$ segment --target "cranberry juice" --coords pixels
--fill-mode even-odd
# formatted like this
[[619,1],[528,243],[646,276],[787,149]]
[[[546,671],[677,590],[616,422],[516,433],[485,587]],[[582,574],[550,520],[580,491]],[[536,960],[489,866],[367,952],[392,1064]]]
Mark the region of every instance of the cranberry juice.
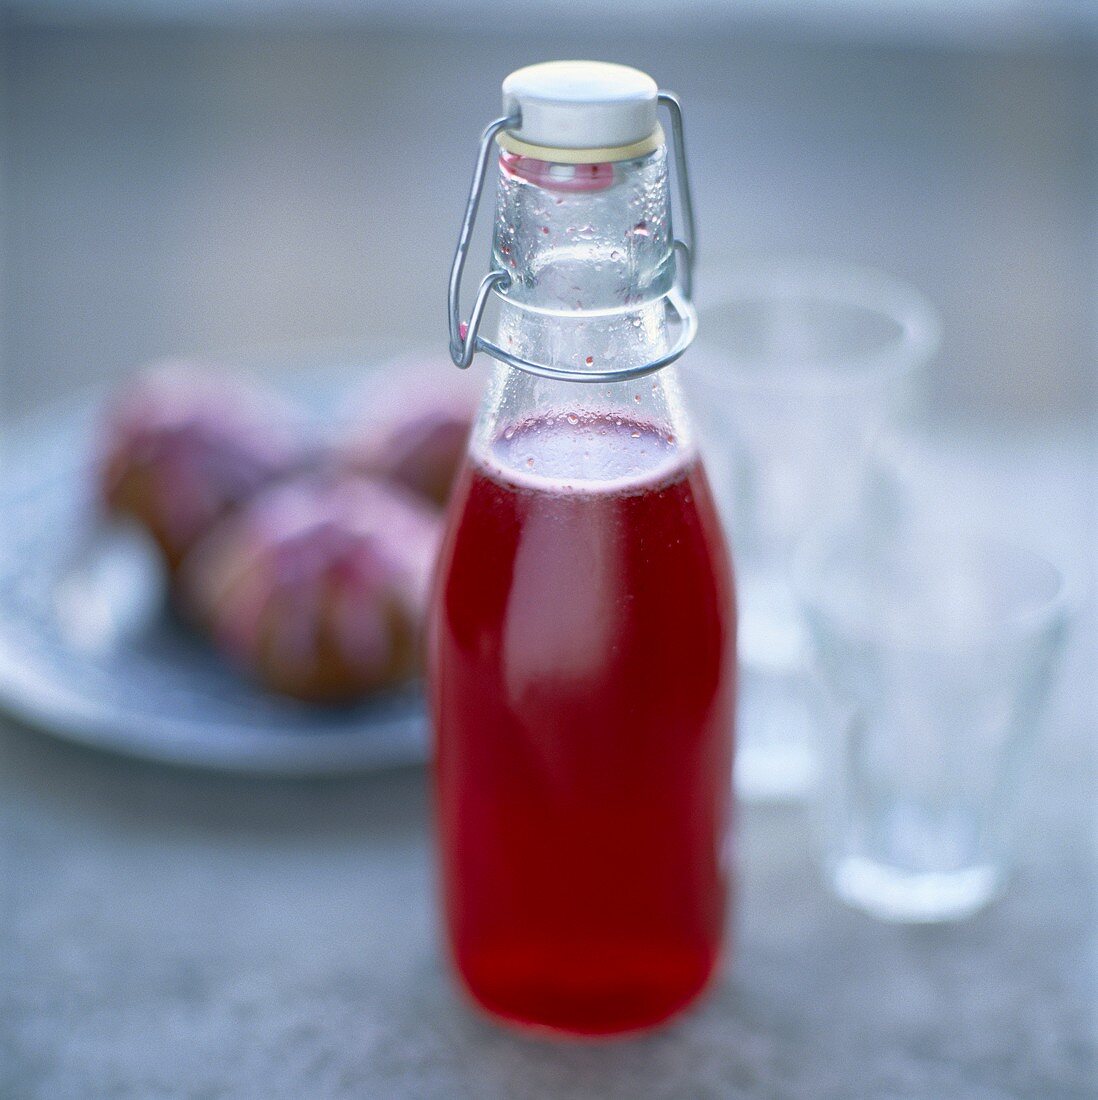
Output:
[[569,417],[531,419],[506,431],[486,454],[471,456],[456,491],[438,579],[430,655],[444,902],[454,962],[469,992],[484,1008],[510,1021],[578,1034],[607,1034],[654,1025],[688,1004],[706,986],[720,955],[726,900],[726,832],[729,818],[735,627],[731,580],[720,528],[704,473],[695,457],[649,425],[610,417]]

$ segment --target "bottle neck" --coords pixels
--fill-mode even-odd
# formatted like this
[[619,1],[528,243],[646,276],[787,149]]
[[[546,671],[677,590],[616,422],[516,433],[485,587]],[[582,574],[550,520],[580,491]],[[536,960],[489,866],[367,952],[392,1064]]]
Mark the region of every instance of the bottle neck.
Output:
[[[509,273],[510,283],[501,293],[497,343],[516,356],[574,371],[602,371],[642,365],[665,353],[671,345],[664,297],[675,280],[666,149],[662,146],[642,158],[610,164],[586,165],[555,164],[506,152],[501,155],[493,248],[494,267]],[[496,437],[526,420],[547,417],[609,417],[619,424],[627,419],[652,428],[686,452],[693,447],[672,367],[634,381],[588,383],[540,378],[498,363],[473,440],[473,450],[488,451]]]
[[661,299],[671,286],[674,274],[666,150],[662,147],[637,160],[591,165],[556,164],[505,152],[501,155],[493,252],[494,265],[512,278],[502,297],[499,336],[503,347],[525,357],[574,370],[632,366],[666,350],[668,336]]

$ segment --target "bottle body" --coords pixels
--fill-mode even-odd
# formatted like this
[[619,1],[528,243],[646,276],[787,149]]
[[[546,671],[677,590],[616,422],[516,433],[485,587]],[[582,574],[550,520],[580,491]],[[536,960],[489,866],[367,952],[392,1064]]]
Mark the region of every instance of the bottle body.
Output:
[[[734,693],[735,608],[729,563],[709,488],[684,418],[672,370],[631,382],[580,384],[541,380],[500,364],[488,394],[454,495],[437,578],[429,651],[432,714],[436,733],[436,792],[444,905],[451,953],[465,987],[484,1008],[511,1022],[575,1034],[611,1034],[655,1025],[684,1007],[705,987],[720,958],[725,917]],[[500,342],[519,352],[574,366],[590,361],[626,366],[667,346],[661,307],[648,292],[667,275],[649,238],[669,229],[658,212],[636,217],[633,196],[667,186],[662,151],[632,171],[614,169],[625,194],[558,198],[541,167],[501,180],[502,223],[516,232],[497,231],[498,259],[522,252],[525,232],[564,241],[557,257],[536,248],[516,265],[517,272],[536,271],[500,315]],[[606,233],[558,230],[549,206],[589,211],[601,205]],[[646,239],[623,267],[619,262],[638,223]],[[511,202],[507,188],[538,188]]]

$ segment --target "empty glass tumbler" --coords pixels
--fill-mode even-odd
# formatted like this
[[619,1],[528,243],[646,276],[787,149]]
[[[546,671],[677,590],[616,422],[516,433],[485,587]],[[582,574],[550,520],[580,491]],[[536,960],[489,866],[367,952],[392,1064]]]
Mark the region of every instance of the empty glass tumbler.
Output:
[[812,777],[810,721],[805,693],[806,643],[790,581],[791,561],[805,531],[862,509],[869,448],[894,407],[906,396],[917,370],[936,350],[939,327],[934,311],[916,291],[878,272],[822,262],[799,261],[734,271],[711,271],[699,280],[699,348],[683,377],[692,387],[715,491],[737,556],[741,675],[736,772],[737,793],[751,800],[787,799],[803,795]]
[[959,919],[979,909],[1001,887],[1011,861],[1014,813],[1021,779],[1065,629],[1068,604],[1062,572],[1039,555],[996,539],[904,525],[877,533],[866,527],[806,547],[796,564],[796,583],[811,641],[818,688],[820,763],[816,794],[818,834],[825,873],[837,894],[847,902],[885,920],[929,922]]

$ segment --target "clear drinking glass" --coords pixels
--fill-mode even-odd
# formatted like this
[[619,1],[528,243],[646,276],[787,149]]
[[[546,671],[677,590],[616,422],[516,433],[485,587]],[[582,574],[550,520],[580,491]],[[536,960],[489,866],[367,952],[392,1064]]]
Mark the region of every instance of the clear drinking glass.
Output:
[[820,763],[816,794],[818,836],[825,873],[836,893],[847,902],[885,920],[929,922],[959,919],[981,908],[1001,887],[1011,861],[1014,810],[1040,711],[1061,646],[1069,604],[1061,571],[1039,555],[998,539],[903,524],[879,532],[866,527],[805,546],[796,564],[795,579],[811,642],[816,677]]
[[710,475],[735,552],[740,613],[740,691],[736,777],[737,793],[748,799],[787,799],[803,795],[811,780],[810,721],[805,690],[805,640],[790,581],[791,561],[804,531],[822,522],[835,523],[862,505],[868,449],[895,405],[907,395],[914,373],[937,349],[939,326],[934,310],[916,291],[878,272],[828,263],[801,261],[734,271],[713,271],[699,279],[699,348],[683,374],[694,398]]

